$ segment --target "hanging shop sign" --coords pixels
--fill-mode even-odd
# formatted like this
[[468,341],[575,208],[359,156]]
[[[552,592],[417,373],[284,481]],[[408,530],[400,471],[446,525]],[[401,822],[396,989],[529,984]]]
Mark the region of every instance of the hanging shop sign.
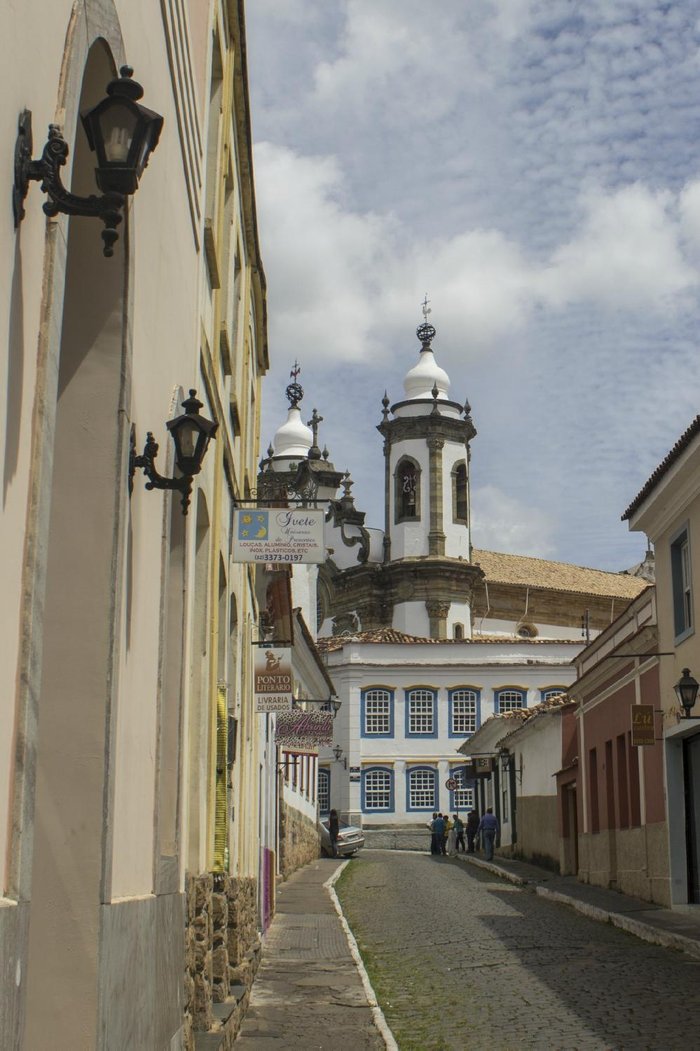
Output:
[[256,648],[255,654],[254,685],[257,712],[277,712],[289,710],[292,706],[293,690],[291,659],[291,647],[282,647],[262,646]]
[[654,709],[653,705],[640,704],[631,706],[631,743],[633,747],[650,746],[655,745]]
[[306,750],[331,745],[333,734],[332,730],[333,724],[332,713],[326,712],[295,710],[278,714],[276,722],[275,736],[276,744],[288,748]]
[[233,557],[234,562],[291,563],[321,563],[325,560],[324,533],[324,509],[282,508],[260,509],[239,509],[234,510]]
[[464,776],[465,780],[472,780],[479,777],[486,777],[491,775],[493,771],[493,761],[491,757],[471,757],[466,760],[464,767]]

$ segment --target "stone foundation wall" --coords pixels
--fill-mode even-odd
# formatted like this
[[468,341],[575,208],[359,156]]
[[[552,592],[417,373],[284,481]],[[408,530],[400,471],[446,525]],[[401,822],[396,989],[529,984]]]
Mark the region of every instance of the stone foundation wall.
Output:
[[251,988],[260,957],[260,940],[257,916],[257,881],[252,877],[237,878],[222,874],[206,873],[187,877],[185,945],[186,949],[184,1051],[194,1051],[196,1032],[221,1033],[220,1049],[232,1046],[247,1005]]
[[317,824],[288,804],[283,803],[281,807],[280,822],[280,872],[285,879],[295,871],[320,856],[320,834]]
[[418,827],[372,828],[365,825],[362,830],[365,837],[365,847],[377,849],[396,849],[429,852],[431,836],[430,832],[426,826]]

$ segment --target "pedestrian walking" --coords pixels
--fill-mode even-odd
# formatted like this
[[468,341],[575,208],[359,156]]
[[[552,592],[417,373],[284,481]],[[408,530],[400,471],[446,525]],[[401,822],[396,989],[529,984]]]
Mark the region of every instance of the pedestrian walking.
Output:
[[453,815],[447,841],[447,852],[449,856],[455,856],[457,851],[456,848],[456,841],[457,833],[456,828],[457,816]]
[[444,814],[444,828],[442,846],[442,854],[447,856],[447,847],[448,839],[452,825],[451,821],[448,814]]
[[485,853],[485,858],[488,862],[493,859],[494,847],[494,842],[499,829],[499,824],[497,819],[493,813],[493,809],[488,807],[480,822],[477,830],[481,835],[483,840]]
[[438,812],[433,812],[432,819],[426,823],[431,834],[430,845],[430,853],[435,854],[439,853],[435,828],[435,822],[438,816]]
[[333,857],[337,858],[337,841],[339,830],[339,819],[337,811],[331,808],[329,816],[329,829],[330,845]]
[[471,854],[475,853],[475,840],[478,830],[480,818],[476,809],[472,809],[468,814],[466,827],[467,841],[467,852]]
[[464,824],[456,813],[453,817],[455,837],[455,849],[458,853],[461,844],[461,851],[465,853],[464,828]]
[[444,820],[441,814],[439,812],[432,823],[435,843],[435,854],[440,856],[443,852],[442,848],[444,837]]

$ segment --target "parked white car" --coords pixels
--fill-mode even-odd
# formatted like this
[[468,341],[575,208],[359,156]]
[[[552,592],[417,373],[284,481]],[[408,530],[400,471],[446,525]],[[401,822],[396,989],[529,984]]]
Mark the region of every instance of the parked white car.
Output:
[[[339,831],[336,843],[336,849],[338,856],[347,857],[356,853],[364,844],[364,835],[362,829],[341,821],[339,825]],[[329,824],[328,817],[320,821],[322,852],[328,856],[332,855],[330,839]]]

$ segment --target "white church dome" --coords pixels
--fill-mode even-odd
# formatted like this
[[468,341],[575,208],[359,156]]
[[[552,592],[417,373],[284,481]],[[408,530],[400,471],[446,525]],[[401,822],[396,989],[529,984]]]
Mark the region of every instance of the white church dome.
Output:
[[303,423],[300,410],[295,404],[289,408],[286,422],[281,425],[275,434],[273,441],[274,457],[290,457],[306,458],[311,447],[313,438],[311,429]]
[[435,330],[432,325],[426,323],[419,326],[416,333],[422,344],[418,363],[407,373],[404,379],[404,390],[407,399],[431,399],[433,388],[437,385],[438,399],[448,399],[450,382],[448,375],[437,363],[430,344],[435,334]]

